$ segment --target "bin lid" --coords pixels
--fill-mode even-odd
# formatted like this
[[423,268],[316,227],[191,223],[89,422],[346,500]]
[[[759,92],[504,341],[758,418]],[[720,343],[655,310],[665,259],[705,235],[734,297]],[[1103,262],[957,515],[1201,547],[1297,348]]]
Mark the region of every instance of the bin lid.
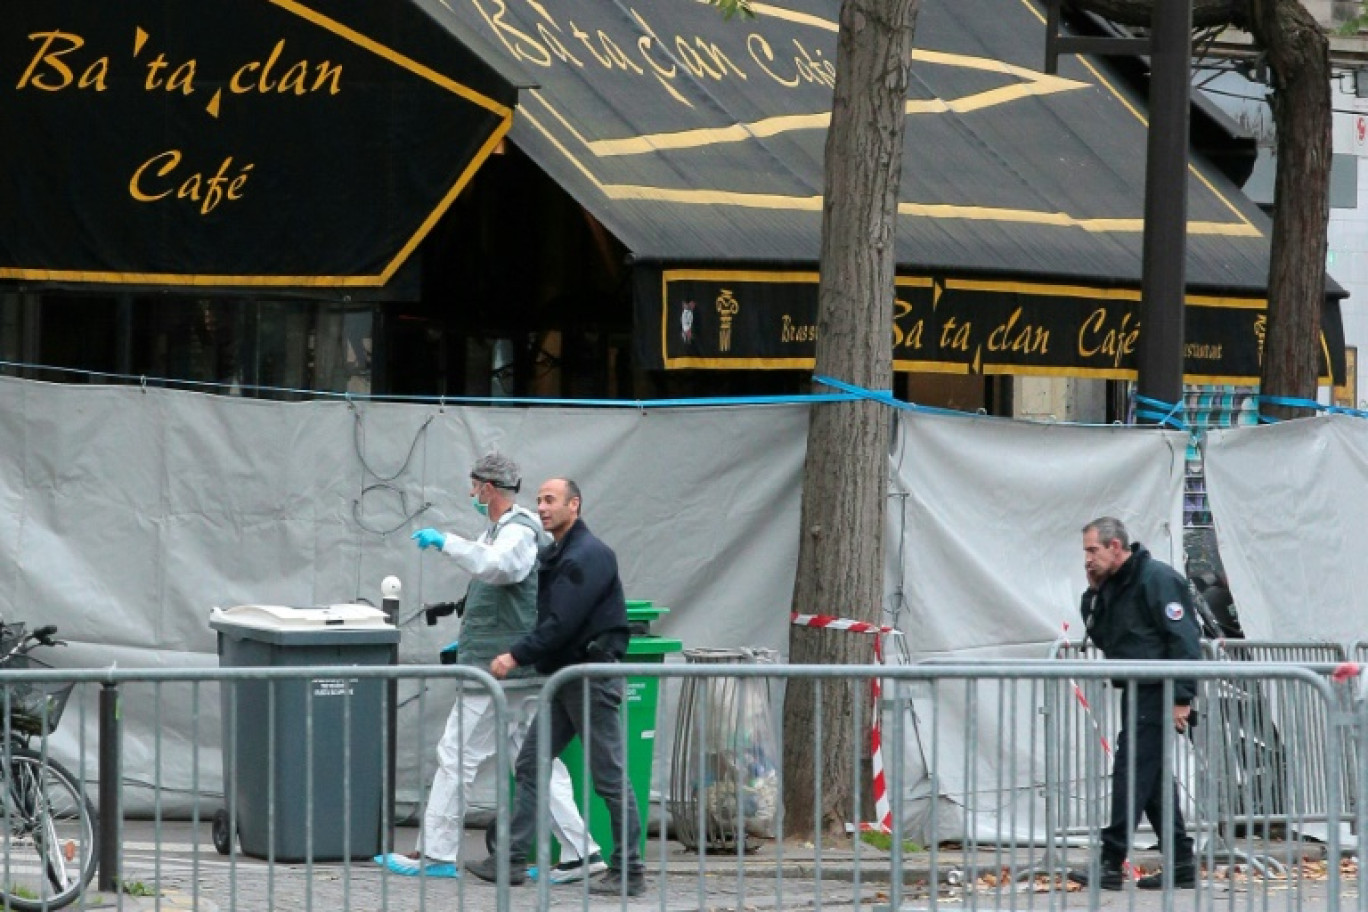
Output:
[[210,614],[210,626],[218,631],[228,627],[245,627],[258,630],[312,632],[327,631],[395,631],[384,612],[371,606],[356,604],[335,604],[316,607],[295,607],[272,605],[240,605],[225,609],[213,608]]
[[626,600],[626,611],[629,622],[653,621],[657,620],[670,612],[669,608],[662,606],[655,606],[650,600]]
[[777,650],[765,647],[698,647],[684,650],[685,660],[690,663],[717,664],[777,664],[779,654]]
[[[680,640],[654,636],[633,636],[628,642],[624,658],[627,662],[642,657],[655,657],[683,651],[683,645]],[[652,658],[646,658],[645,661],[652,661]]]

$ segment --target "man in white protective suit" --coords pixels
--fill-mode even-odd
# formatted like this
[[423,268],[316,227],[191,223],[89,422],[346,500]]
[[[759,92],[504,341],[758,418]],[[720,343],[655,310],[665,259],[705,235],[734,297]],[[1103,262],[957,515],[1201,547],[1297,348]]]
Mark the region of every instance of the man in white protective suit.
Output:
[[[473,540],[427,527],[411,536],[421,549],[435,548],[472,576],[464,601],[457,662],[483,669],[535,626],[537,608],[537,552],[544,534],[539,517],[513,501],[520,486],[520,469],[513,460],[495,451],[480,458],[470,470],[472,508],[489,520],[483,534]],[[504,683],[509,715],[506,731],[498,731],[491,696],[480,688],[467,685],[452,709],[437,749],[438,765],[425,808],[416,852],[376,856],[375,860],[401,876],[460,877],[460,854],[465,814],[472,786],[481,765],[495,753],[496,737],[508,738],[510,760],[519,754],[542,682],[530,667],[512,675]],[[592,840],[575,805],[570,775],[558,758],[554,761],[550,784],[551,829],[561,844],[561,861],[549,874],[553,884],[577,881],[607,869],[598,845]]]

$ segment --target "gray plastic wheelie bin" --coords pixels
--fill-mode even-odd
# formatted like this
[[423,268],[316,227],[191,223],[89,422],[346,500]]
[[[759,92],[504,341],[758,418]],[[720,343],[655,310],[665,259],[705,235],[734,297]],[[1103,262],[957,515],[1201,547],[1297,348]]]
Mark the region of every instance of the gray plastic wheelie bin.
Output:
[[[214,817],[214,845],[226,855],[231,849],[234,823],[243,854],[286,862],[368,858],[382,851],[382,811],[386,765],[383,746],[385,681],[381,679],[303,678],[284,680],[241,680],[222,683],[224,785],[226,809]],[[246,605],[211,612],[210,626],[217,631],[220,668],[390,665],[400,634],[380,610],[365,605],[337,605],[313,608]]]

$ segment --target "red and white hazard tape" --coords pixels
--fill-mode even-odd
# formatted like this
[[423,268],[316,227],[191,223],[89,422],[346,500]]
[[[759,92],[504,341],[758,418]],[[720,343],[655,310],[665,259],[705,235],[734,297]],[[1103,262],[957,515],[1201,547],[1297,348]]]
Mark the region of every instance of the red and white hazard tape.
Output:
[[871,623],[827,615],[808,615],[795,613],[790,615],[792,624],[796,626],[842,630],[859,633],[873,633],[891,635],[901,635],[901,631],[889,626],[883,626]]
[[[881,687],[879,678],[874,676],[871,680],[871,698],[872,714],[871,729],[872,783],[877,821],[860,823],[859,830],[892,833],[892,813],[882,756],[881,731]],[[901,631],[892,627],[827,615],[808,615],[792,613],[790,622],[795,626],[841,630],[857,633],[877,634],[874,644],[875,657],[878,664],[884,664],[880,636],[885,635],[902,636]]]
[[[1092,712],[1092,708],[1081,687],[1075,679],[1069,678],[1068,680],[1074,695],[1092,726],[1094,733],[1097,737],[1107,757],[1112,757],[1112,747],[1106,733],[1102,730],[1098,721]],[[1068,643],[1068,634],[1069,626],[1068,622],[1063,622],[1061,635],[1052,646],[1051,653],[1053,654],[1059,645]]]
[[[892,812],[882,758],[881,741],[881,687],[879,678],[875,677],[871,679],[871,704],[872,708],[871,733],[872,768],[872,789],[875,802],[876,823],[862,823],[861,830],[874,830],[885,833],[892,833]],[[873,646],[877,663],[883,665],[883,658],[880,639],[876,638]]]

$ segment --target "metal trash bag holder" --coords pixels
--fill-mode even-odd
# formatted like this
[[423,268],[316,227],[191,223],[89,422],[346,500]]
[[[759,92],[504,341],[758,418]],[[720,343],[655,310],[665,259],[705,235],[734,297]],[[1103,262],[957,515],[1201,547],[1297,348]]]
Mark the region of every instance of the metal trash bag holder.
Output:
[[[760,678],[692,677],[683,681],[674,737],[668,806],[676,840],[689,850],[755,850],[759,843],[746,844],[747,837],[773,838],[779,800],[778,757],[769,680]],[[779,656],[776,650],[756,647],[684,649],[685,662],[704,664],[774,664]]]

